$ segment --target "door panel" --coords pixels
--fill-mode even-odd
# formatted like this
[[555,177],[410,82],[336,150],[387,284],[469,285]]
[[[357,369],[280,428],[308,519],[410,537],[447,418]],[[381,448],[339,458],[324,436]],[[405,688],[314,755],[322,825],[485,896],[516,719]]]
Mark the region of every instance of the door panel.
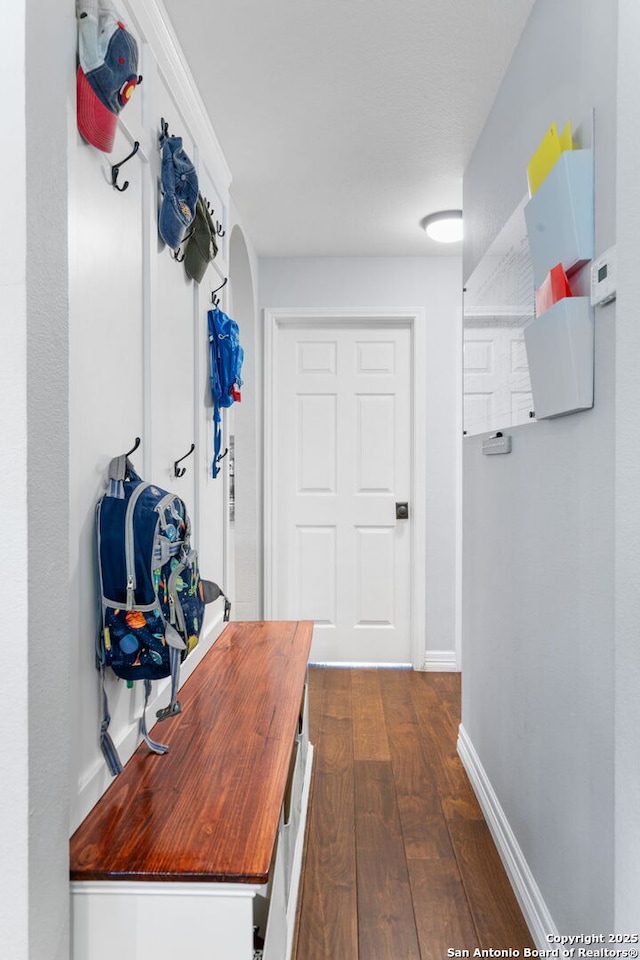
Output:
[[337,397],[331,394],[323,395],[308,394],[296,396],[298,429],[296,458],[297,492],[301,494],[336,494],[337,440]]
[[312,656],[319,661],[410,663],[411,520],[395,520],[395,501],[411,499],[411,332],[408,325],[340,321],[314,325],[287,323],[279,330],[276,342],[276,389],[274,417],[276,520],[275,618],[312,618],[316,623]]
[[336,558],[336,526],[305,526],[296,524],[297,552],[295,571],[296,578],[294,596],[299,598],[300,608],[305,611],[304,618],[312,619],[324,625],[335,625],[337,619]]
[[356,613],[355,622],[357,626],[375,625],[388,627],[393,626],[394,614],[394,573],[395,563],[394,528],[358,527],[355,532],[356,536],[356,567],[357,571],[356,592]]
[[504,326],[465,327],[464,360],[464,425],[468,434],[503,428],[507,425],[515,425],[529,421],[529,412],[532,408],[532,399],[522,327]]
[[356,429],[357,433],[356,462],[356,476],[357,492],[361,494],[372,493],[392,493],[395,467],[394,460],[395,451],[390,448],[395,436],[395,397],[389,394],[385,395],[368,394],[356,396]]

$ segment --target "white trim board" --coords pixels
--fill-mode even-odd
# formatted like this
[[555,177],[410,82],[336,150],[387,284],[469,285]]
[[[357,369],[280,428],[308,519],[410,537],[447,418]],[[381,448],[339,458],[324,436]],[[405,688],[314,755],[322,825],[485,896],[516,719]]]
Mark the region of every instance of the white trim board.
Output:
[[423,308],[403,308],[395,310],[366,309],[348,310],[321,308],[264,308],[264,542],[264,612],[266,620],[273,617],[276,592],[274,573],[276,566],[274,530],[278,527],[275,513],[276,497],[274,482],[274,441],[273,412],[275,408],[275,391],[277,383],[275,368],[277,334],[282,327],[293,324],[328,325],[344,319],[345,323],[368,326],[397,324],[410,327],[412,343],[412,407],[413,411],[412,440],[411,488],[413,492],[412,513],[415,523],[412,543],[411,626],[411,653],[413,668],[418,669],[424,660],[424,638],[426,634],[426,603],[424,586],[426,578],[426,508],[423,497],[418,494],[425,489],[426,473],[425,459],[426,437],[425,411],[426,407],[426,388],[421,370],[426,348],[425,316]]
[[459,728],[457,751],[473,788],[527,924],[538,950],[549,950],[548,935],[558,935],[558,931],[497,796],[467,733],[462,724]]
[[287,907],[287,915],[290,920],[287,926],[287,937],[286,960],[290,960],[293,950],[293,944],[297,926],[296,921],[300,890],[302,884],[303,862],[313,768],[314,758],[314,745],[309,743],[307,749],[307,759],[301,801],[301,808],[302,812],[297,834],[291,868],[290,891]]
[[371,662],[341,661],[309,661],[309,666],[324,668],[347,669],[381,669],[412,670],[412,665],[408,663]]
[[440,651],[425,651],[424,658],[420,670],[424,672],[459,672],[459,670],[456,653],[450,650],[442,650]]
[[227,195],[232,177],[230,169],[188,64],[176,36],[162,0],[124,0],[126,12],[138,34],[138,39],[149,45],[168,88],[175,95],[175,105],[179,104],[187,126],[197,141],[200,154],[206,159],[226,207],[228,200]]

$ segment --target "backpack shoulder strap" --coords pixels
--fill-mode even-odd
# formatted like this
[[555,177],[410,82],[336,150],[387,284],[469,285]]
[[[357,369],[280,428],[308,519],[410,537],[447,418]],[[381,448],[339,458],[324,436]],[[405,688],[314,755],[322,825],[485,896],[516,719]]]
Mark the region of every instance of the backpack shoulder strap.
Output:
[[218,353],[218,338],[219,330],[218,326],[219,308],[215,307],[209,310],[207,315],[208,325],[210,363],[210,376],[211,394],[213,405],[213,413],[214,449],[212,463],[212,477],[216,478],[220,471],[218,463],[221,458],[220,454],[222,438],[220,405],[218,396],[220,387],[219,378]]
[[108,731],[109,724],[111,719],[108,706],[108,701],[105,684],[105,668],[103,663],[100,667],[101,686],[102,708],[103,717],[100,728],[100,746],[106,763],[110,773],[114,777],[120,774],[123,770],[123,766],[118,754],[117,750]]
[[111,459],[108,473],[109,487],[106,495],[118,499],[125,499],[124,484],[124,480],[140,480],[129,458],[125,455],[121,455]]

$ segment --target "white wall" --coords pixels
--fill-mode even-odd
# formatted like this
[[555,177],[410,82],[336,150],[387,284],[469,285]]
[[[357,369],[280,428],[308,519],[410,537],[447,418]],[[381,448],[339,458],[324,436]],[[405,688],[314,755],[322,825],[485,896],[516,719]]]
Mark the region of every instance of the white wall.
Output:
[[[112,155],[106,156],[83,141],[77,131],[73,112],[69,118],[69,279],[70,325],[69,367],[70,520],[71,613],[70,622],[72,703],[72,828],[78,825],[111,781],[98,744],[101,703],[94,653],[98,605],[95,554],[95,503],[104,491],[109,460],[131,448],[137,435],[143,440],[132,460],[141,476],[183,497],[189,512],[202,575],[233,589],[233,572],[227,561],[233,538],[226,511],[227,464],[215,480],[211,478],[212,441],[207,314],[213,289],[229,276],[229,170],[171,32],[153,0],[120,5],[127,25],[139,41],[142,83],[120,116]],[[192,282],[159,237],[157,229],[160,165],[158,138],[161,117],[168,121],[170,134],[182,137],[183,147],[197,168],[200,190],[215,208],[214,217],[227,228],[217,255],[199,285]],[[139,743],[138,726],[144,703],[139,683],[133,691],[107,671],[111,733],[124,763]],[[208,608],[199,645],[181,668],[184,681],[222,629],[222,601]],[[110,165],[128,154],[135,139],[141,144],[138,152],[121,170],[120,181],[130,181],[124,193],[110,186]],[[168,680],[156,685],[148,716],[168,701]],[[184,462],[185,476],[175,478],[173,465],[194,443],[196,451]],[[219,293],[224,308],[229,296],[229,285]]]
[[[204,574],[224,582],[230,533],[223,509],[225,480],[210,481],[211,413],[205,399],[208,378],[206,310],[217,272],[227,275],[228,239],[235,221],[228,209],[229,172],[198,95],[154,0],[120,3],[124,17],[140,42],[143,83],[121,118],[113,154],[109,158],[82,141],[75,124],[76,17],[73,4],[64,9],[36,0],[14,4],[2,21],[10,42],[0,73],[11,94],[6,106],[5,148],[0,164],[10,189],[7,197],[0,272],[1,324],[0,420],[6,461],[0,484],[4,547],[0,559],[2,637],[12,650],[4,658],[7,695],[2,698],[0,837],[4,869],[0,878],[0,925],[3,954],[15,960],[66,960],[69,956],[68,835],[109,782],[98,746],[99,700],[93,653],[97,605],[93,531],[95,499],[103,492],[108,459],[143,436],[136,464],[188,500]],[[171,133],[181,132],[197,166],[203,188],[228,230],[218,258],[198,290],[158,241],[156,225],[157,135],[161,114],[170,120]],[[111,684],[114,731],[125,760],[136,743],[140,700]],[[128,153],[134,138],[141,140],[140,152],[122,172],[131,185],[123,194],[111,188],[109,165]],[[195,438],[198,449],[183,484],[172,478],[172,463]],[[222,615],[221,604],[208,622],[206,643],[215,640]]]
[[[29,861],[31,891],[29,910],[29,957],[66,957],[68,904],[67,887],[68,868],[66,835],[69,819],[68,787],[70,764],[68,731],[70,726],[69,611],[67,587],[69,510],[67,499],[69,471],[68,452],[68,350],[67,149],[65,124],[75,84],[67,69],[48,71],[52,48],[61,63],[72,62],[75,41],[72,9],[52,16],[50,5],[41,0],[27,9],[27,267],[28,364],[27,373],[29,544],[29,711],[30,822]],[[51,644],[60,644],[58,657],[51,655]]]
[[1,611],[5,689],[0,708],[0,774],[3,786],[0,802],[0,843],[3,867],[0,883],[0,924],[3,954],[19,960],[61,960],[68,956],[69,670],[67,565],[68,561],[67,299],[66,198],[66,114],[73,78],[63,65],[74,57],[75,24],[72,10],[51,12],[50,5],[38,1],[11,5],[2,16],[5,36],[10,37],[0,71],[4,88],[12,91],[6,105],[1,166],[8,189],[2,243],[0,345],[0,415],[6,463],[0,481],[0,499],[4,540],[1,561]]
[[[518,843],[552,921],[562,933],[610,932],[614,925],[614,650],[615,304],[596,310],[595,406],[592,411],[552,421],[528,424],[511,430],[514,450],[509,457],[482,457],[480,437],[464,439],[463,725]],[[469,241],[465,241],[464,270],[466,278],[526,191],[526,163],[552,120],[572,119],[582,145],[591,144],[591,111],[595,109],[596,253],[604,251],[615,239],[617,5],[588,0],[538,0],[464,177],[464,205]]]
[[0,873],[0,927],[7,950],[17,960],[28,958],[29,876],[29,829],[28,820],[29,786],[28,744],[28,645],[29,559],[26,533],[28,512],[26,483],[28,442],[27,397],[27,314],[26,299],[27,211],[26,152],[25,2],[13,4],[3,22],[13,41],[0,65],[0,80],[5,88],[12,83],[13,95],[8,101],[5,119],[10,136],[9,147],[0,154],[0,169],[3,181],[14,183],[7,199],[6,221],[14,225],[11,231],[3,230],[0,240],[0,297],[2,308],[0,318],[0,433],[10,468],[0,473],[0,513],[6,546],[0,554],[0,625],[4,651],[10,646],[13,655],[5,657],[5,681],[12,696],[0,699],[0,728],[3,732],[0,748],[0,775],[4,788],[0,796],[0,844],[4,861],[12,866]]
[[640,325],[638,321],[638,304],[640,300],[640,197],[637,160],[640,150],[640,117],[636,94],[639,79],[638,52],[640,45],[640,8],[635,0],[619,0],[618,137],[617,176],[618,192],[617,215],[617,236],[619,269],[616,320],[616,550],[615,781],[615,926],[619,931],[637,927],[640,901],[640,736],[640,644],[637,639],[640,616],[640,500],[638,496],[638,478],[640,459],[640,438],[637,428],[640,382],[637,360],[640,356]]
[[427,517],[426,541],[427,547],[426,584],[427,631],[424,652],[438,663],[441,653],[452,655],[456,650],[456,455],[460,432],[459,333],[461,306],[461,265],[458,257],[426,258],[328,258],[260,258],[259,263],[259,301],[262,308],[293,308],[395,309],[419,307],[424,311],[427,327],[424,373],[426,396],[426,431],[427,482],[424,493]]

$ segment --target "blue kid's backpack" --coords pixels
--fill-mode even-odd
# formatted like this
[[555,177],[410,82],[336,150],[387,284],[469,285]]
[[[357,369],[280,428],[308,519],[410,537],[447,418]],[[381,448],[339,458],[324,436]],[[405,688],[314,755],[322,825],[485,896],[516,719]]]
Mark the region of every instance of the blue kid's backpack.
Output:
[[223,596],[225,600],[225,620],[229,620],[230,604],[218,585],[200,579],[197,554],[190,544],[191,527],[185,504],[179,497],[141,479],[126,456],[112,459],[109,470],[109,489],[98,502],[96,510],[98,560],[101,600],[101,620],[97,646],[97,666],[102,675],[103,713],[100,742],[107,765],[114,776],[122,771],[122,765],[108,731],[110,720],[104,682],[106,667],[126,681],[144,680],[145,702],[139,730],[151,749],[164,754],[168,746],[152,741],[147,732],[145,714],[153,680],[171,677],[171,700],[167,707],[157,712],[157,719],[162,720],[181,712],[177,696],[181,663],[198,643],[203,621],[205,603]]
[[241,400],[240,389],[242,385],[241,372],[244,356],[244,352],[239,340],[239,325],[216,306],[208,311],[208,328],[210,351],[210,381],[214,412],[214,454],[212,466],[212,475],[215,479],[219,472],[219,462],[225,454],[220,452],[221,446],[221,409],[228,407],[233,403]]

